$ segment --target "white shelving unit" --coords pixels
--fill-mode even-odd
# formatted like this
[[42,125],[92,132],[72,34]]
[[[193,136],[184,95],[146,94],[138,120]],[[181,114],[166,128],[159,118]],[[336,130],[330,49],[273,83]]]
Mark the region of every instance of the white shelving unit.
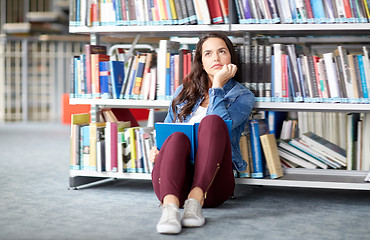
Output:
[[[147,36],[163,37],[174,36],[196,36],[200,33],[211,32],[222,32],[237,36],[248,37],[252,34],[258,33],[274,35],[274,34],[295,36],[304,35],[370,35],[370,23],[357,23],[353,24],[257,24],[203,25],[149,26],[118,26],[78,27],[70,27],[70,33],[91,34],[94,38],[98,35],[106,35],[118,37],[131,37],[140,34]],[[368,172],[360,171],[349,171],[345,170],[321,169],[314,170],[308,169],[284,169],[285,174],[284,177],[277,179],[260,179],[240,178],[235,180],[239,184],[277,186],[319,188],[341,189],[364,190],[370,190],[370,183],[363,181]],[[370,104],[319,103],[265,102],[257,102],[254,107],[257,110],[290,111],[335,112],[370,112]],[[127,108],[139,108],[154,109],[167,108],[170,102],[157,100],[153,101],[107,99],[70,99],[70,104],[89,104],[93,106],[105,106]],[[150,174],[130,173],[103,173],[72,170],[70,172],[70,187],[76,187],[83,184],[102,179],[110,178],[125,179],[134,179],[151,180]]]

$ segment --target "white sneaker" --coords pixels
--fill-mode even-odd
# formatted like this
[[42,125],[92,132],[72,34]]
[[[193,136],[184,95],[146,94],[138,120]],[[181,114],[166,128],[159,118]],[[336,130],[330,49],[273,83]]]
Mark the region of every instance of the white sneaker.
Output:
[[177,205],[173,204],[167,204],[162,206],[162,214],[160,219],[156,227],[158,233],[169,234],[177,234],[181,232],[181,228],[179,207]]
[[198,201],[194,199],[189,199],[185,201],[184,208],[184,213],[181,222],[183,227],[199,227],[204,225],[205,223],[205,219],[202,212],[202,207]]

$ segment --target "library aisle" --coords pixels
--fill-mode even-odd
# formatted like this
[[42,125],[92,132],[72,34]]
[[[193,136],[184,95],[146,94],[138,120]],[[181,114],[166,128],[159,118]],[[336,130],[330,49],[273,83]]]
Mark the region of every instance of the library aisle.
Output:
[[265,187],[249,187],[245,185],[237,185],[235,197],[216,209],[205,209],[206,226],[195,229],[184,229],[179,236],[165,236],[156,233],[155,226],[161,214],[159,203],[154,195],[150,180],[125,180],[113,181],[77,190],[68,190],[69,164],[69,126],[56,124],[35,123],[21,124],[0,124],[0,239],[80,239],[96,240],[107,239],[168,239],[172,238],[183,239],[308,239],[368,239],[370,235],[369,223],[370,215],[370,191],[325,190],[301,188]]

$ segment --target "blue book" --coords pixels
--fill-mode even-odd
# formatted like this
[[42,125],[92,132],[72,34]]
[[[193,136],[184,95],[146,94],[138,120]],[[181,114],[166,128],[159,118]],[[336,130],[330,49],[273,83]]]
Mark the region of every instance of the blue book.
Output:
[[[156,140],[157,148],[160,150],[165,141],[172,133],[177,132],[181,132],[185,134],[189,139],[191,143],[191,148],[190,161],[194,164],[195,157],[198,144],[197,139],[199,123],[163,123],[157,122],[159,123],[155,123],[156,136]],[[231,132],[232,122],[231,120],[226,120],[225,122],[228,128],[229,132],[229,136],[231,136]]]
[[361,87],[363,91],[362,90],[364,99],[368,99],[369,97],[367,88],[366,77],[365,70],[363,62],[363,56],[361,55],[357,55],[359,67],[360,73]]
[[253,178],[262,178],[265,176],[266,166],[264,154],[263,154],[261,145],[260,136],[269,133],[268,125],[266,119],[254,119],[249,121],[250,138],[251,142],[252,160],[252,164],[253,170],[251,174],[252,179]]
[[101,98],[103,99],[107,99],[112,98],[112,90],[111,81],[109,73],[109,62],[107,61],[102,61],[104,62],[99,62],[99,72],[100,90]]
[[118,99],[120,95],[124,80],[125,76],[125,74],[124,69],[125,65],[124,61],[109,61],[110,67],[111,77],[112,89],[113,97],[114,99]]
[[73,87],[74,91],[73,96],[78,98],[79,96],[80,98],[79,93],[79,75],[80,77],[79,71],[80,61],[80,57],[78,56],[77,55],[74,59],[74,89]]
[[269,133],[274,134],[276,139],[279,139],[283,123],[283,121],[287,119],[287,112],[268,111],[267,114]]
[[325,12],[322,0],[311,0],[311,5],[313,13],[315,23],[324,23],[326,19],[326,17]]

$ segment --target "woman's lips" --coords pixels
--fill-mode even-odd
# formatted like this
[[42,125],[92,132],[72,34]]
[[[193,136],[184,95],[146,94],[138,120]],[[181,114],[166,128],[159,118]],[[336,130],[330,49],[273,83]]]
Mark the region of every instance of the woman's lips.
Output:
[[217,65],[213,65],[212,68],[220,68],[221,67],[222,69],[223,65],[221,64],[215,64]]

